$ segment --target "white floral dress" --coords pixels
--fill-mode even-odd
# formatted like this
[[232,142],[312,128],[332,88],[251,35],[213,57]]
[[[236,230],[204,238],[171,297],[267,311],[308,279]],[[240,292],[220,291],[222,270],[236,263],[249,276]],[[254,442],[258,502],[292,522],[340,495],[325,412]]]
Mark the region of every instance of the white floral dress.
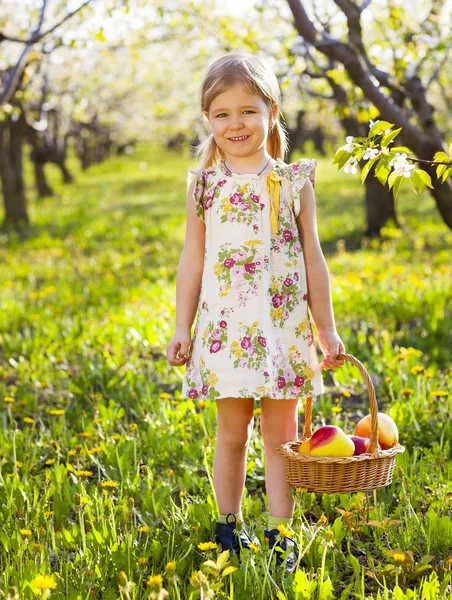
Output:
[[315,183],[316,160],[303,158],[289,165],[278,158],[268,175],[230,173],[223,161],[215,167],[187,171],[187,188],[196,177],[194,196],[197,215],[206,225],[204,267],[195,328],[190,345],[182,387],[182,398],[215,400],[227,397],[290,399],[319,395],[325,392],[308,312],[306,272],[296,218],[300,210],[299,192],[308,177]]

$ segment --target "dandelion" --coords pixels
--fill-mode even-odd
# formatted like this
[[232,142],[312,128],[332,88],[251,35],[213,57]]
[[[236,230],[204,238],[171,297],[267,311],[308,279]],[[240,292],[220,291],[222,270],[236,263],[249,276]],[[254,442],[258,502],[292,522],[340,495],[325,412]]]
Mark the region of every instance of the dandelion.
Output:
[[19,468],[23,467],[23,463],[20,461],[16,461],[16,467]]
[[78,435],[83,438],[88,438],[92,436],[93,435],[89,432],[80,432]]
[[430,391],[430,395],[437,397],[448,396],[449,394],[450,393],[444,390],[433,390],[435,391]]
[[103,450],[99,447],[97,446],[88,450],[88,455],[96,455],[101,453],[102,451]]
[[413,367],[410,370],[411,373],[416,375],[420,373],[424,370],[424,367],[417,365]]
[[94,474],[90,471],[86,470],[79,470],[75,472],[75,475],[80,478],[86,478],[91,476]]
[[4,402],[7,403],[11,404],[15,402],[15,398],[14,398],[10,396],[5,396],[4,398]]
[[101,483],[101,484],[103,488],[112,489],[113,489],[119,486],[119,482],[111,480],[108,480]]
[[288,529],[285,525],[281,524],[280,523],[277,527],[277,528],[279,532],[282,537],[292,538],[293,536],[293,532]]
[[19,530],[21,535],[24,537],[28,537],[32,535],[32,530],[25,528]]
[[45,464],[49,466],[53,465],[55,463],[55,459],[53,458],[46,460]]
[[60,416],[65,414],[65,410],[61,409],[53,409],[49,411],[49,414],[55,416]]
[[207,551],[212,550],[218,548],[218,544],[210,542],[199,543],[198,546],[198,548],[202,551]]
[[131,582],[129,582],[126,573],[122,570],[119,574],[118,579],[119,589],[120,593],[125,594],[127,597],[130,593],[131,589]]
[[176,561],[171,561],[166,564],[165,569],[167,572],[171,572],[175,571],[176,567]]
[[252,541],[249,546],[251,550],[255,552],[255,553],[259,552],[259,548],[256,544],[255,545]]
[[154,575],[149,577],[147,581],[147,584],[152,587],[159,589],[161,588],[163,583],[163,579],[161,575],[159,573],[158,575]]
[[415,391],[414,389],[410,388],[404,388],[399,391],[400,395],[404,396],[408,396],[414,393]]
[[150,531],[150,527],[145,525],[143,526],[141,526],[137,529],[138,533],[145,534],[149,533]]
[[332,412],[339,413],[343,410],[342,409],[340,406],[335,406],[333,407],[332,408]]
[[24,417],[24,419],[23,419],[25,423],[30,424],[34,424],[35,422],[33,418],[28,417]]
[[328,522],[328,518],[323,514],[322,514],[319,519],[319,520],[321,524],[326,524]]
[[395,563],[400,564],[404,562],[405,562],[406,558],[405,554],[400,552],[401,553],[394,553],[393,555],[393,559]]
[[[44,592],[47,592],[48,590],[55,589],[57,584],[53,576],[49,575],[37,575],[32,582],[35,588]],[[44,593],[42,597],[45,597]]]
[[148,560],[148,558],[146,557],[139,557],[137,562],[139,566],[143,566],[147,564]]

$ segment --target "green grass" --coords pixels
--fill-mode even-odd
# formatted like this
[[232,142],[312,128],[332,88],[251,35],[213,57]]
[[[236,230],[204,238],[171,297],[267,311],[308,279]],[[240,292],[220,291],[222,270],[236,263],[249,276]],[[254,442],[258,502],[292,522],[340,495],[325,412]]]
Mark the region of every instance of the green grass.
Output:
[[[252,599],[451,598],[452,540],[452,451],[450,337],[452,326],[450,249],[452,238],[429,195],[413,196],[406,185],[397,202],[403,232],[387,226],[382,241],[360,241],[365,227],[362,192],[358,178],[334,171],[330,158],[318,158],[317,211],[319,235],[329,266],[336,324],[347,350],[365,365],[375,384],[380,409],[396,419],[406,452],[398,457],[392,485],[371,494],[323,495],[296,493],[294,529],[303,555],[296,575],[268,578],[263,534],[268,508],[264,485],[264,452],[259,430],[260,407],[256,406],[256,428],[249,451],[243,509],[248,531],[263,545],[246,554],[242,563],[200,544],[212,541],[216,507],[210,474],[215,439],[216,417],[214,404],[180,399],[182,369],[168,367],[164,353],[175,323],[175,276],[184,238],[186,170],[195,160],[151,146],[138,146],[133,154],[110,160],[82,174],[71,158],[76,185],[63,186],[54,167],[48,171],[58,195],[44,200],[34,198],[30,166],[26,166],[32,230],[25,241],[12,234],[0,235],[0,387],[0,596],[25,599],[47,595],[35,585],[53,585],[50,597],[71,599],[162,598],[161,584],[171,599],[208,598],[212,588],[218,598]],[[368,412],[367,392],[357,370],[348,363],[341,369],[324,374],[326,392],[314,407],[314,427],[327,422],[349,429]],[[307,522],[314,540],[308,545],[299,525]]]

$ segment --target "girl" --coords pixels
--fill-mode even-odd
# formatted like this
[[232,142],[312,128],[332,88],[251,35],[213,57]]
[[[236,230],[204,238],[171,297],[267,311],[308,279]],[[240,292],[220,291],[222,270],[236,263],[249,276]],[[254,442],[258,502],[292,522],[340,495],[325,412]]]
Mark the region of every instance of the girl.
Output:
[[[201,110],[212,132],[199,147],[202,169],[188,169],[186,208],[186,239],[177,274],[176,297],[176,330],[167,347],[167,359],[171,366],[187,365],[181,393],[184,398],[217,401],[217,436],[213,467],[215,493],[220,514],[216,526],[216,541],[240,554],[240,546],[249,547],[250,541],[244,526],[237,530],[237,522],[242,520],[241,502],[246,476],[246,458],[254,423],[254,399],[261,400],[261,429],[265,450],[265,474],[269,515],[268,530],[264,530],[271,549],[277,541],[283,550],[288,549],[286,567],[291,571],[296,561],[296,543],[290,538],[294,504],[289,494],[290,486],[285,479],[285,459],[276,450],[280,444],[297,439],[299,399],[324,393],[320,368],[335,369],[345,363],[336,357],[346,350],[336,330],[330,294],[329,272],[318,239],[314,196],[315,160],[303,158],[289,165],[283,162],[287,146],[286,133],[279,121],[281,97],[276,76],[267,61],[243,51],[236,51],[221,57],[210,65],[202,81]],[[325,357],[319,366],[308,310],[308,305],[316,327],[319,345]],[[190,331],[197,311],[198,315],[192,340]],[[281,523],[286,534],[276,538]],[[283,564],[277,552],[277,565]]]

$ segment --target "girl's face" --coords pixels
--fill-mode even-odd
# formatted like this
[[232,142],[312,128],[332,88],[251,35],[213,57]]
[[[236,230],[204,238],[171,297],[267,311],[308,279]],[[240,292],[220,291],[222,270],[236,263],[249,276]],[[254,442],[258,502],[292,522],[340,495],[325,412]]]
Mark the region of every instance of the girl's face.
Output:
[[[257,154],[267,155],[266,148],[269,127],[275,122],[275,116],[269,109],[260,96],[247,91],[240,85],[236,85],[214,98],[208,110],[205,114],[209,121],[211,129],[217,144],[224,152],[226,156],[243,157],[250,157]],[[233,138],[246,138],[237,140]]]

